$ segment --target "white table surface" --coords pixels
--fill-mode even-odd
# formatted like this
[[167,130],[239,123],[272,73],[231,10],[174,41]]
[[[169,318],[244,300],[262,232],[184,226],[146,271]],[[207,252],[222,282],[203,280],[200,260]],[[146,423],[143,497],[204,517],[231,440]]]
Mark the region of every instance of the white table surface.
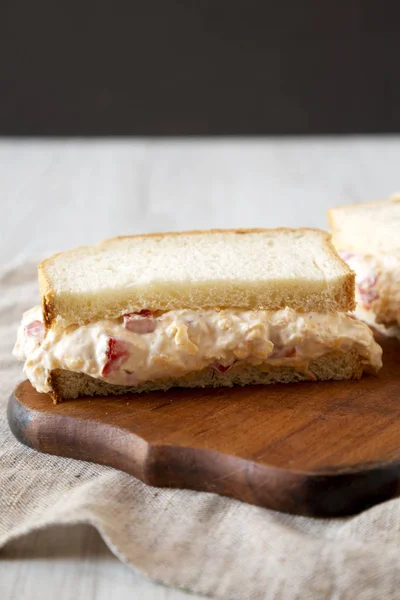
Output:
[[[113,140],[0,141],[0,254],[3,264],[21,260],[25,257],[40,257],[56,251],[120,234],[214,227],[250,227],[301,226],[326,227],[325,210],[332,205],[384,197],[400,189],[400,137],[342,138],[188,141]],[[83,526],[59,527],[36,533],[15,541],[0,552],[0,587],[2,600],[27,599],[76,600],[103,599],[179,600],[195,596],[158,585],[120,563],[111,553],[93,527]]]

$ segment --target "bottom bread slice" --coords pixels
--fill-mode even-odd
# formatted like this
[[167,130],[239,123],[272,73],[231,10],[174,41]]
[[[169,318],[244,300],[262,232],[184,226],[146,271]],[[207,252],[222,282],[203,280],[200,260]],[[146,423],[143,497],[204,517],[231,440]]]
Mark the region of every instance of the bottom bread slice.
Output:
[[55,403],[68,399],[84,396],[103,396],[121,394],[148,392],[159,390],[166,390],[176,387],[190,388],[195,387],[215,387],[239,385],[286,383],[314,380],[336,380],[359,379],[363,371],[363,359],[355,349],[346,353],[336,352],[327,354],[309,363],[307,372],[297,370],[293,367],[272,366],[266,370],[263,364],[263,370],[256,366],[241,363],[233,367],[227,372],[223,374],[209,368],[177,378],[166,378],[142,383],[136,386],[124,386],[111,384],[84,374],[59,369],[51,372],[50,377],[50,383],[53,390],[51,394]]

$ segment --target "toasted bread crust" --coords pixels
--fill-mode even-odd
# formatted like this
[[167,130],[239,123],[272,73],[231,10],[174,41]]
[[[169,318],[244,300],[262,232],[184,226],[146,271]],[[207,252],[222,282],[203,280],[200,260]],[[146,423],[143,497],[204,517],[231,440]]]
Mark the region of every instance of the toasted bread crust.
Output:
[[[38,275],[39,287],[41,295],[41,303],[43,319],[44,324],[46,329],[50,328],[57,315],[55,310],[54,303],[54,293],[51,287],[51,285],[46,273],[46,269],[45,265],[46,261],[42,261],[38,266]],[[58,255],[54,255],[53,258]]]
[[[90,248],[101,248],[114,243],[119,240],[129,239],[160,238],[175,236],[198,235],[207,235],[231,233],[242,235],[258,233],[272,233],[297,232],[306,233],[311,232],[318,233],[324,241],[329,252],[334,260],[340,262],[343,269],[346,273],[340,293],[335,299],[341,310],[349,312],[355,310],[355,275],[346,262],[339,257],[334,247],[329,233],[315,228],[262,228],[215,229],[205,230],[194,230],[178,232],[171,232],[140,234],[127,236],[120,236],[106,239],[93,246],[82,246],[62,253],[58,253],[42,261],[38,266],[38,275],[44,324],[47,329],[52,327],[58,315],[56,304],[56,296],[47,273],[47,266],[60,255],[72,255],[76,252]],[[259,309],[269,309],[260,304]],[[212,306],[205,306],[201,308],[219,308]],[[283,304],[278,308],[285,308]]]

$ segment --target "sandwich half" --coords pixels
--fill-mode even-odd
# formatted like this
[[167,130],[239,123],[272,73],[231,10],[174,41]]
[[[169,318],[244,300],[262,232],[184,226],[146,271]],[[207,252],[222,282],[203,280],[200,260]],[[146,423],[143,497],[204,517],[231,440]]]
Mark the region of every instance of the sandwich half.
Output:
[[375,372],[381,367],[381,349],[367,326],[345,314],[354,309],[354,274],[333,248],[328,234],[318,230],[255,229],[251,230],[219,230],[145,235],[115,238],[91,247],[83,247],[53,256],[39,265],[39,280],[42,304],[24,314],[13,354],[25,361],[24,372],[37,390],[50,393],[55,401],[87,395],[105,395],[168,389],[172,387],[223,386],[316,380],[360,378],[364,370]]
[[382,325],[385,332],[399,333],[400,319],[400,194],[386,200],[332,208],[328,213],[330,223],[333,233],[333,242],[342,257],[356,273],[356,295],[357,305],[356,316],[373,325]]

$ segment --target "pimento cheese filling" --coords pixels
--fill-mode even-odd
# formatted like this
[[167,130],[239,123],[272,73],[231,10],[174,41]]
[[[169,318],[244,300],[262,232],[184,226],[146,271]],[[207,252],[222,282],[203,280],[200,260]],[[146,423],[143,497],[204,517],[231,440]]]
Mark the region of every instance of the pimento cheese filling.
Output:
[[80,326],[45,330],[40,307],[36,307],[24,313],[13,353],[18,358],[25,361],[24,372],[39,392],[52,392],[48,374],[55,369],[63,369],[85,374],[117,385],[136,385],[142,382],[168,377],[178,377],[209,367],[223,373],[241,361],[259,366],[292,366],[307,372],[308,362],[332,351],[346,352],[356,347],[368,369],[377,370],[382,366],[381,349],[366,325],[342,313],[323,314],[319,313],[300,313],[288,308],[279,311],[211,310],[174,310],[157,315],[147,311],[129,314],[114,320],[104,320]]

